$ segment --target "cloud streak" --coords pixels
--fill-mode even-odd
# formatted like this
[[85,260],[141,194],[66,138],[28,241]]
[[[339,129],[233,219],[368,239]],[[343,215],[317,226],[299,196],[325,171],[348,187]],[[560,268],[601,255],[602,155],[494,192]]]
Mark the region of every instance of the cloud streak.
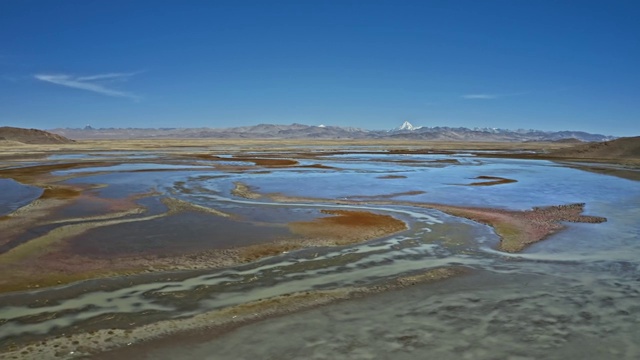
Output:
[[112,97],[128,98],[134,100],[139,100],[138,96],[134,94],[109,88],[102,83],[107,80],[112,81],[125,81],[137,73],[106,73],[104,74],[100,74],[80,77],[62,74],[37,74],[33,76],[39,80],[67,87],[89,91]]
[[506,93],[494,93],[492,94],[484,93],[466,94],[461,96],[461,98],[469,100],[489,100],[510,97],[526,95],[532,93],[529,91],[520,91],[522,92]]
[[495,99],[501,96],[494,94],[468,94],[466,95],[462,95],[462,98],[466,99],[477,100],[484,100]]

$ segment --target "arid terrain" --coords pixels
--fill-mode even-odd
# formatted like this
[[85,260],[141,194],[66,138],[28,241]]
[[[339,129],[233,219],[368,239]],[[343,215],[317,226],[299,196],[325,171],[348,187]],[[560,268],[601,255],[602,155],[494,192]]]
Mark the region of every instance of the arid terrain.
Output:
[[62,136],[45,131],[36,129],[27,129],[11,127],[5,127],[0,127],[0,146],[6,147],[7,146],[19,144],[62,144],[73,143],[74,141]]

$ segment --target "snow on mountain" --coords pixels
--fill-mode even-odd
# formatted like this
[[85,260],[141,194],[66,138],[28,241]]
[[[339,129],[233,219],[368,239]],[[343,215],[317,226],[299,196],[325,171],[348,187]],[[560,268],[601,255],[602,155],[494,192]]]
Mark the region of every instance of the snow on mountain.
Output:
[[301,124],[280,125],[276,124],[260,124],[256,125],[230,128],[134,128],[81,129],[53,129],[52,132],[73,139],[122,139],[145,138],[252,138],[303,139],[383,139],[387,138],[438,141],[511,141],[515,142],[530,141],[558,141],[566,139],[575,139],[588,142],[611,140],[613,137],[576,131],[549,132],[545,131],[520,129],[514,130],[495,128],[435,127],[416,127],[406,120],[400,127],[387,131],[335,126],[312,126]]
[[409,121],[404,121],[402,125],[395,130],[397,130],[401,131],[405,130],[407,131],[411,131],[419,129],[419,127],[416,127],[412,125]]

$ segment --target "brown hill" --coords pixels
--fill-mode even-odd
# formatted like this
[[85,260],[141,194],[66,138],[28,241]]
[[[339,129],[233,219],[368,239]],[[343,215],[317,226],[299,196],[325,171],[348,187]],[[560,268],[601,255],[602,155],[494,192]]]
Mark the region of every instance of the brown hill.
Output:
[[584,144],[552,151],[549,155],[556,157],[562,157],[580,159],[599,159],[636,160],[640,159],[640,136],[635,137],[627,137],[609,141]]
[[6,143],[11,142],[18,142],[26,144],[58,144],[73,143],[74,141],[63,136],[40,130],[36,129],[28,129],[12,127],[0,127],[0,140]]

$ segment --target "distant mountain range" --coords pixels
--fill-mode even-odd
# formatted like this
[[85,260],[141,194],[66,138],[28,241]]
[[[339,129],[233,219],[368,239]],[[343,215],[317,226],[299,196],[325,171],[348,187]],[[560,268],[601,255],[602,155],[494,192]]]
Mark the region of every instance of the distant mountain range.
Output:
[[134,139],[157,138],[210,138],[231,139],[235,138],[260,139],[396,139],[419,140],[448,141],[493,141],[512,142],[535,141],[566,141],[570,139],[585,142],[605,141],[614,139],[615,137],[576,131],[564,131],[552,132],[536,130],[512,130],[492,128],[438,127],[416,127],[406,120],[400,127],[387,131],[323,125],[313,126],[294,123],[290,125],[261,124],[252,126],[225,128],[105,128],[95,129],[89,126],[82,128],[59,128],[48,131],[73,139]]

